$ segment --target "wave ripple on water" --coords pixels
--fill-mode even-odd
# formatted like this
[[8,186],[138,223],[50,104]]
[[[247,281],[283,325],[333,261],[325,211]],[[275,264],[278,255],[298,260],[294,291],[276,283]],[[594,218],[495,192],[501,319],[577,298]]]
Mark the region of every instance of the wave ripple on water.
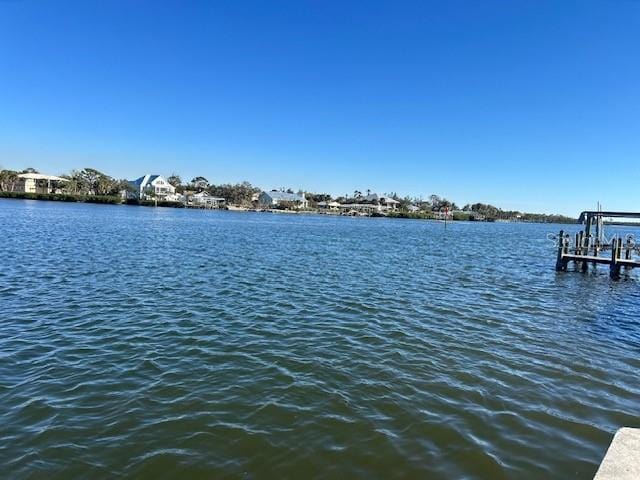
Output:
[[355,478],[591,478],[615,429],[623,425],[639,426],[640,296],[636,274],[612,283],[604,270],[586,275],[553,272],[554,251],[546,239],[549,226],[458,223],[447,225],[416,221],[263,215],[13,201],[0,201],[1,268],[0,273],[0,463],[9,478],[30,478],[46,474],[54,478],[130,476],[138,478]]

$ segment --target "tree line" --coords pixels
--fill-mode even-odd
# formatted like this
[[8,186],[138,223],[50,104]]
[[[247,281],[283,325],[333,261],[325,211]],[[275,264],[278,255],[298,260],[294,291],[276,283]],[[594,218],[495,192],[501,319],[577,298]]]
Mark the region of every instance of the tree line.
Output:
[[205,192],[212,196],[224,198],[228,203],[238,205],[250,205],[254,194],[261,192],[261,189],[253,185],[249,181],[244,181],[234,184],[224,183],[226,184],[217,184],[210,183],[208,179],[202,176],[195,177],[188,182],[184,182],[179,174],[173,173],[166,179],[170,184],[175,187],[177,193],[194,192],[198,193]]

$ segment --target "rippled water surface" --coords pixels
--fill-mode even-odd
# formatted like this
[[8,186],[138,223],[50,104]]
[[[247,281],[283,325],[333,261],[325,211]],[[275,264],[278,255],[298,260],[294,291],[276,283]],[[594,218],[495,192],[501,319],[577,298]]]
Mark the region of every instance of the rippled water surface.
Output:
[[274,478],[591,478],[615,430],[622,425],[640,426],[640,283],[636,272],[614,283],[604,270],[588,274],[554,272],[555,251],[546,236],[559,226],[462,223],[448,224],[422,221],[255,214],[0,200],[0,475],[9,478]]

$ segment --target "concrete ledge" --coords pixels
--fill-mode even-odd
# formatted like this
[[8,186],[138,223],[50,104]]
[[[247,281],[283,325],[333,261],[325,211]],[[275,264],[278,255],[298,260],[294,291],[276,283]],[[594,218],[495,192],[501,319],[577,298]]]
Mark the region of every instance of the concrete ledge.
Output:
[[617,431],[606,454],[593,480],[636,480],[640,479],[640,429],[624,427]]

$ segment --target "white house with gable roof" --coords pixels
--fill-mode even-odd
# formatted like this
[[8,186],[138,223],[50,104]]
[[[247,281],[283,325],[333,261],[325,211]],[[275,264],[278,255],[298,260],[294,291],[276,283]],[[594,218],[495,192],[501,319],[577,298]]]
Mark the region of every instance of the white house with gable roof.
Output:
[[144,200],[153,198],[157,198],[159,200],[176,201],[180,198],[176,193],[175,187],[168,182],[162,175],[154,175],[148,174],[130,182],[133,191],[132,194],[133,198]]

